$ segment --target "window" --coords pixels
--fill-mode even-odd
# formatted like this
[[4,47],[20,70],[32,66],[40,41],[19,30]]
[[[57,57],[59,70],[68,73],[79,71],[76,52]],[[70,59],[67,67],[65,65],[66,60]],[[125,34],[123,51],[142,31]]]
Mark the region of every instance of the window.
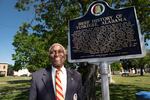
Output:
[[3,69],[5,69],[5,66],[3,66]]

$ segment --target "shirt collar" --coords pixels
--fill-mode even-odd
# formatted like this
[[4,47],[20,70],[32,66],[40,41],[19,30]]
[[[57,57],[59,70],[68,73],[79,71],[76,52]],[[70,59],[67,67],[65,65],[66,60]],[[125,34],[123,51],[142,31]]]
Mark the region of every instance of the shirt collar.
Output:
[[[64,66],[62,66],[60,70],[63,74],[64,74],[66,70]],[[52,67],[52,71],[55,72],[56,72],[57,68],[56,69],[53,65]]]

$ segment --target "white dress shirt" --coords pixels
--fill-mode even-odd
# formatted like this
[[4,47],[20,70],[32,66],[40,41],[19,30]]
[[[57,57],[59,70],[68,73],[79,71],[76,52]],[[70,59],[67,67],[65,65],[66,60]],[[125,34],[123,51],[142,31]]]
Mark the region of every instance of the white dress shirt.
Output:
[[[60,77],[60,79],[62,83],[63,93],[65,99],[66,90],[67,86],[67,75],[66,68],[64,66],[59,70],[61,70]],[[56,93],[56,89],[55,82],[56,71],[57,69],[56,68],[52,66],[52,77],[54,89],[55,94]]]

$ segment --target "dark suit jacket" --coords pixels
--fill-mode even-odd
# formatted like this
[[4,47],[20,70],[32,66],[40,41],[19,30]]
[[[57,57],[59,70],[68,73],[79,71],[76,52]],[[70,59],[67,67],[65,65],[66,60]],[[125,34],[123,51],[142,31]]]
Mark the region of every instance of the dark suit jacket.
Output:
[[[29,100],[56,100],[55,98],[55,94],[54,92],[52,79],[51,68],[45,68],[43,69],[42,69],[32,74],[32,78],[31,85],[30,89]],[[76,93],[77,95],[77,100],[82,100],[82,81],[81,76],[77,71],[69,69],[65,69],[67,70],[67,83],[66,96],[65,100],[74,100],[73,98]]]

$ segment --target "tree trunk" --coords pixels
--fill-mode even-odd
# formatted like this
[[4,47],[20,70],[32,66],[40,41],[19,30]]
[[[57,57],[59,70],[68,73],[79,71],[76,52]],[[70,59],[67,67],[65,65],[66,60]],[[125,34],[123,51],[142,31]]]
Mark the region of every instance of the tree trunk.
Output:
[[80,66],[78,70],[82,75],[83,87],[83,100],[96,100],[96,91],[95,87],[96,77],[96,66],[92,64],[84,63],[80,63]]
[[137,70],[135,66],[134,68],[135,72],[135,74],[137,74]]
[[143,76],[144,75],[143,70],[143,66],[141,66],[140,69],[140,75]]

